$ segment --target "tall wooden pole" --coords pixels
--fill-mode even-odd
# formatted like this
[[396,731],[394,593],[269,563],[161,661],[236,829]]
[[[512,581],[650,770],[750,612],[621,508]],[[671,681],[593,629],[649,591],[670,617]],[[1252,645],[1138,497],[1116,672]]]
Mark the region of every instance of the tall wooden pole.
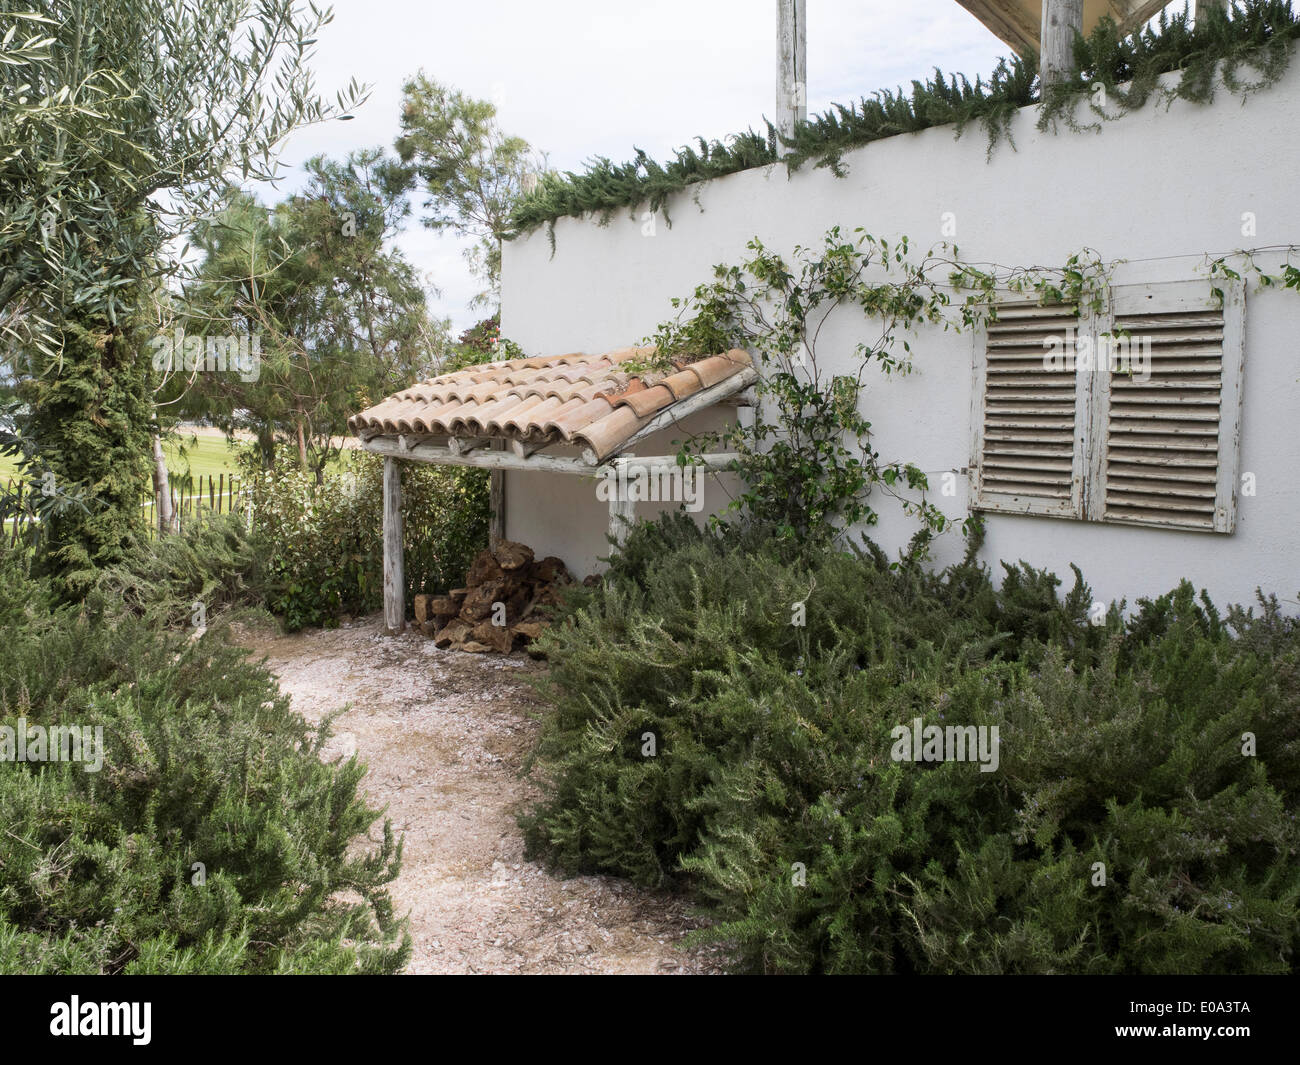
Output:
[[383,585],[385,625],[390,636],[404,632],[404,595],[405,591],[404,572],[401,467],[398,459],[386,457],[384,461],[383,480]]
[[784,134],[791,135],[797,122],[805,120],[807,115],[806,64],[806,0],[777,0],[777,77],[776,126]]
[[1211,10],[1226,10],[1229,0],[1194,0],[1193,17],[1193,24],[1198,27]]
[[1044,92],[1051,86],[1068,79],[1074,72],[1073,47],[1076,33],[1082,34],[1083,24],[1083,0],[1043,0],[1042,14],[1040,77]]

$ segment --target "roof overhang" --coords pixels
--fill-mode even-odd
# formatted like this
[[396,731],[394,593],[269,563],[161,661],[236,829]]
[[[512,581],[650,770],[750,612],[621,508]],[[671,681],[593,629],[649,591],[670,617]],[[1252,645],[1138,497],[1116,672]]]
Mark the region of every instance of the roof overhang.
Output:
[[[1043,0],[956,0],[959,4],[970,12],[994,34],[1020,54],[1040,50]],[[1126,33],[1146,22],[1168,4],[1169,0],[1084,0],[1083,33],[1088,36],[1104,16],[1110,16]]]
[[649,349],[625,349],[599,356],[571,355],[487,364],[422,382],[353,417],[349,423],[367,450],[390,457],[420,462],[501,470],[529,470],[591,474],[625,454],[642,441],[713,405],[745,402],[743,395],[759,378],[748,353],[738,350],[676,365],[670,374],[643,374],[625,365]]

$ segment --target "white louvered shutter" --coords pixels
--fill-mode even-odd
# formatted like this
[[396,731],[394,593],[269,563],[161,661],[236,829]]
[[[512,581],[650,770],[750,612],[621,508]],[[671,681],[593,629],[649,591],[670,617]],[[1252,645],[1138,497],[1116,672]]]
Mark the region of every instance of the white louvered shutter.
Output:
[[1039,306],[1036,302],[1022,301],[997,305],[997,320],[988,322],[976,360],[973,419],[975,430],[974,498],[977,509],[1005,512],[1081,517],[1080,426],[1086,412],[1074,368],[1048,366],[1048,355],[1074,356],[1074,337],[1081,325],[1072,305]]
[[[1235,523],[1243,344],[1244,290],[1240,284],[1221,288],[1225,297],[1220,302],[1208,281],[1117,287],[1112,294],[1112,316],[1121,352],[1116,366],[1105,368],[1097,398],[1103,415],[1093,422],[1104,430],[1100,483],[1090,492],[1089,515],[1104,521],[1231,533]],[[1149,351],[1149,377],[1140,372]],[[1130,347],[1132,363],[1126,366],[1125,345]]]

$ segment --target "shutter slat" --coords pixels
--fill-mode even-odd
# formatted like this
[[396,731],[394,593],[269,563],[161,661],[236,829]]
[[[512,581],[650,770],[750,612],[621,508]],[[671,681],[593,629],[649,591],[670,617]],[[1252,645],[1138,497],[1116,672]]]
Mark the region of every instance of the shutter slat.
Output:
[[1148,332],[1165,328],[1172,329],[1202,329],[1214,326],[1221,330],[1225,320],[1219,311],[1208,311],[1203,313],[1182,314],[1176,313],[1136,314],[1124,315],[1117,321],[1117,328],[1126,329],[1133,333],[1139,332],[1138,326],[1144,331]]
[[1182,423],[1209,421],[1218,423],[1218,404],[1214,403],[1207,407],[1203,401],[1195,404],[1186,403],[1180,404],[1175,401],[1167,401],[1162,406],[1145,402],[1129,403],[1112,400],[1112,419],[1128,424],[1144,421],[1170,421]]
[[[1131,468],[1151,467],[1163,470],[1168,468],[1170,464],[1169,458],[1162,454],[1154,454],[1145,449],[1132,451],[1118,448],[1112,459],[1112,465],[1125,474]],[[1179,469],[1205,469],[1214,470],[1217,465],[1217,459],[1212,452],[1201,453],[1184,451],[1178,455],[1177,461]]]

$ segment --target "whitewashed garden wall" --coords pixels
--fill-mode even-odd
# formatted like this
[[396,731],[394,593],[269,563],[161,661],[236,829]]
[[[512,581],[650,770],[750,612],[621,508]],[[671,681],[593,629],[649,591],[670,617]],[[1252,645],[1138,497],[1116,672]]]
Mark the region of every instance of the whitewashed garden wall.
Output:
[[[593,218],[557,222],[555,255],[542,229],[505,246],[502,331],[532,353],[609,350],[640,340],[671,313],[670,301],[709,277],[714,263],[741,261],[747,240],[757,235],[774,251],[816,242],[834,224],[894,239],[906,234],[919,252],[945,238],[945,221],[968,262],[1055,267],[1087,245],[1105,260],[1127,259],[1114,273],[1115,285],[1203,278],[1206,253],[1300,243],[1300,70],[1293,66],[1281,82],[1245,103],[1223,92],[1213,105],[1152,105],[1106,124],[1100,133],[1038,132],[1036,109],[1026,109],[1011,124],[1015,148],[1003,141],[986,162],[987,138],[979,128],[956,140],[948,127],[895,137],[846,154],[847,177],[811,168],[789,176],[782,165],[718,179],[671,204],[673,226],[620,212],[604,228]],[[1158,594],[1188,575],[1220,602],[1250,600],[1257,585],[1294,602],[1300,582],[1300,294],[1251,291],[1247,298],[1240,471],[1253,474],[1256,494],[1239,498],[1235,531],[1230,535],[1117,526],[1037,516],[989,515],[984,560],[1022,560],[1067,574],[1070,562],[1079,563],[1100,599]],[[872,381],[863,398],[882,460],[913,461],[932,478],[971,463],[973,336],[929,330],[914,342],[916,372],[910,378]],[[514,473],[507,475],[508,535],[563,557],[578,573],[590,571],[603,548],[609,511],[588,481]],[[882,521],[871,535],[892,554],[903,547],[917,527],[891,502],[880,501]],[[846,367],[862,319],[847,310],[818,350],[845,353],[832,370]],[[962,475],[955,498],[931,497],[956,519],[968,514],[968,487]],[[935,552],[942,563],[960,555],[960,536],[947,534]],[[711,485],[708,510],[726,501]]]

